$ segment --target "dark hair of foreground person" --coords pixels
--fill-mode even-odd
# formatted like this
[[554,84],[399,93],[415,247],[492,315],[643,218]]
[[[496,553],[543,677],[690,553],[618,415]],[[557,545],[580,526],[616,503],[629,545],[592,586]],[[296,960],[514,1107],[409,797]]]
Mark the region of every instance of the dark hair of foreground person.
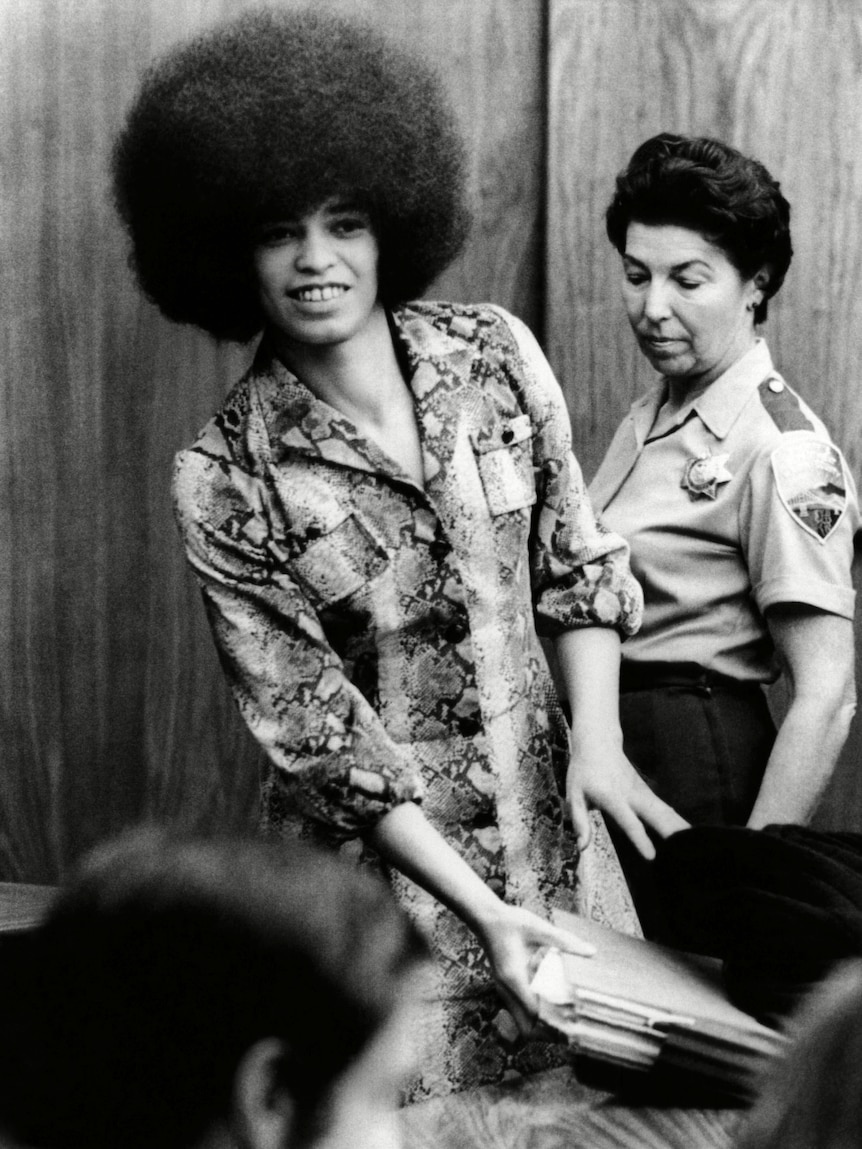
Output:
[[27,1146],[100,1149],[209,1146],[208,1131],[235,1118],[238,1073],[251,1051],[277,1043],[272,1087],[292,1110],[290,1146],[310,1144],[327,1115],[327,1097],[397,1008],[407,980],[425,960],[425,944],[382,884],[323,853],[286,842],[186,839],[156,830],[139,831],[94,851],[59,897],[42,925],[3,950],[1,972],[6,1013],[0,1071],[0,1125]]

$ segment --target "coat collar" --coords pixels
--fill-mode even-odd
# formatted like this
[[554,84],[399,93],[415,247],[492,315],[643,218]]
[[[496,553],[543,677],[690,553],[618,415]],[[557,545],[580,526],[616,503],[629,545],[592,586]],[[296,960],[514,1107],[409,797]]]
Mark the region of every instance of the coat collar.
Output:
[[[431,485],[445,464],[446,444],[453,441],[451,421],[461,422],[482,398],[478,388],[465,392],[464,387],[472,378],[482,350],[470,338],[471,322],[466,316],[459,325],[457,315],[443,327],[420,307],[398,307],[389,316],[393,338],[405,364],[408,385],[414,394],[425,463],[426,484]],[[313,394],[278,358],[270,341],[265,335],[259,345],[252,368],[252,401],[265,426],[272,462],[278,465],[295,453],[312,455],[340,466],[388,475],[412,486],[416,485],[378,445],[363,435],[351,420]],[[446,424],[446,435],[438,434]]]

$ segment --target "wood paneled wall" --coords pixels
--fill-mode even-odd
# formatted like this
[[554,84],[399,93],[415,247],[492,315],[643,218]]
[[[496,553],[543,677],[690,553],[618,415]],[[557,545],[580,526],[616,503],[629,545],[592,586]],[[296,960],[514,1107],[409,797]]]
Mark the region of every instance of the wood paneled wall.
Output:
[[[603,216],[618,172],[639,143],[661,130],[718,136],[763,161],[779,180],[791,204],[795,256],[782,291],[771,303],[764,331],[778,367],[824,420],[845,453],[859,485],[862,478],[862,9],[856,0],[550,0],[550,19],[546,346],[570,405],[577,453],[588,476],[593,474],[623,413],[654,373],[635,347],[619,297],[619,258],[605,236]],[[836,779],[821,811],[823,823],[862,830],[862,779],[857,768],[862,752],[858,718]]]
[[830,426],[858,475],[862,469],[862,96],[862,6],[850,0],[551,0],[550,43],[547,292],[547,347],[570,401],[578,451],[588,473],[594,471],[622,414],[653,374],[630,336],[619,296],[619,258],[605,237],[603,216],[618,172],[639,143],[661,130],[717,136],[763,161],[779,180],[791,204],[795,258],[764,329],[779,367]]
[[[110,143],[145,65],[172,43],[252,4],[253,0],[0,0],[0,365],[0,469],[5,497],[0,502],[0,880],[54,881],[87,846],[142,817],[170,818],[196,827],[235,826],[254,819],[259,756],[232,707],[173,525],[168,490],[172,456],[209,416],[248,360],[250,349],[224,347],[164,321],[138,294],[126,265],[126,242],[111,207],[107,173]],[[444,72],[470,146],[476,219],[471,244],[434,290],[441,297],[496,300],[541,330],[570,400],[579,450],[589,471],[644,375],[617,307],[614,262],[601,230],[601,215],[614,173],[637,142],[661,126],[714,131],[755,152],[781,174],[795,208],[798,259],[768,329],[782,366],[833,426],[857,467],[862,403],[854,372],[859,361],[859,135],[860,19],[851,0],[319,0],[316,6],[363,15],[428,56]]]

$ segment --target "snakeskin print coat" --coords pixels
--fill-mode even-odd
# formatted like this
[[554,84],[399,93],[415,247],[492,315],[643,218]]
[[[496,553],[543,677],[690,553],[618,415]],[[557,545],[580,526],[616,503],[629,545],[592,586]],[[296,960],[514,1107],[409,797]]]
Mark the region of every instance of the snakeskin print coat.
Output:
[[[427,817],[501,897],[547,915],[555,906],[586,913],[633,932],[637,926],[618,863],[598,815],[594,843],[580,862],[562,801],[569,737],[538,636],[591,625],[636,631],[641,612],[641,590],[630,574],[626,544],[595,521],[571,447],[569,419],[559,386],[531,333],[500,308],[422,302],[392,312],[391,328],[415,401],[426,479],[421,488],[344,416],[317,398],[284,367],[263,340],[252,367],[192,447],[178,454],[174,490],[180,529],[203,595],[219,653],[244,719],[269,756],[260,812],[264,830],[301,835],[358,853],[364,832],[398,802],[420,801]],[[430,1049],[413,1095],[434,1094],[552,1063],[553,1047],[519,1041],[494,992],[481,948],[460,921],[400,874],[392,873],[396,893],[427,933],[437,954],[437,980],[424,1024]]]

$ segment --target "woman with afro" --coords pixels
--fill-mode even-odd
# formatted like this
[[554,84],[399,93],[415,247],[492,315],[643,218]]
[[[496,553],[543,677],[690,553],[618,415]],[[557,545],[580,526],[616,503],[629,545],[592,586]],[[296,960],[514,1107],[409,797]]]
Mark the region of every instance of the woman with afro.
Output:
[[[549,942],[580,953],[585,946],[547,921],[554,907],[576,910],[634,931],[637,920],[603,823],[573,779],[587,761],[603,763],[608,812],[637,810],[623,827],[651,855],[646,827],[662,835],[684,824],[638,780],[622,753],[616,706],[620,638],[638,627],[642,599],[622,540],[596,524],[572,450],[563,396],[534,338],[520,322],[496,307],[414,302],[460,250],[467,230],[463,147],[438,81],[424,64],[362,25],[308,12],[256,11],[169,52],[146,76],[115,149],[115,188],[141,286],[167,317],[243,342],[263,332],[252,365],[193,445],[178,455],[174,488],[179,525],[239,709],[269,757],[260,814],[263,831],[311,838],[378,864],[431,941],[437,958],[436,984],[424,1018],[428,1051],[414,1096],[439,1093],[559,1062],[559,1047],[528,1039],[537,1015],[528,972],[537,948]],[[554,638],[575,721],[567,727],[536,631]]]

